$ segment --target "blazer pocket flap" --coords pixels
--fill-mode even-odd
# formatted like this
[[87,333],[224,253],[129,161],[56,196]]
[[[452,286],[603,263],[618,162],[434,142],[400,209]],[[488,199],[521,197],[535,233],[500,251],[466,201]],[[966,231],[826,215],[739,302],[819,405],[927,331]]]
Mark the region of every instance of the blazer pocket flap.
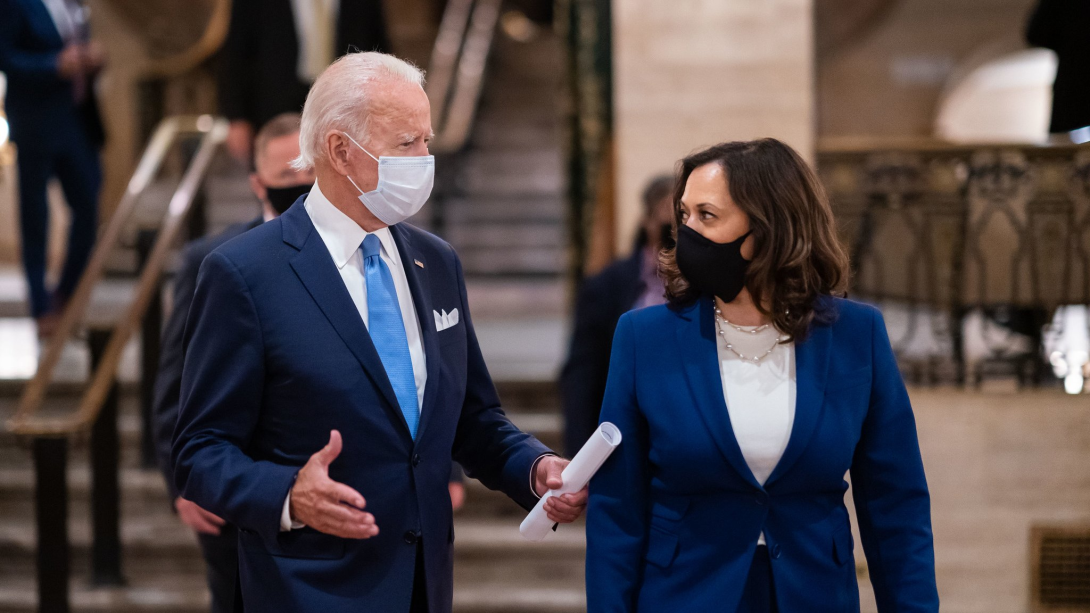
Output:
[[852,559],[854,550],[854,541],[853,536],[850,530],[839,530],[833,534],[833,547],[834,559],[838,565],[843,565],[847,563]]
[[666,568],[672,564],[678,548],[678,538],[676,534],[659,528],[652,524],[649,532],[648,543],[648,548],[646,556],[647,561],[651,564],[662,568]]
[[239,540],[241,548],[247,551],[263,552],[276,557],[331,560],[343,558],[345,551],[345,542],[341,538],[321,533],[309,528],[305,528],[297,530],[279,533],[273,542],[266,541],[258,533],[239,530]]

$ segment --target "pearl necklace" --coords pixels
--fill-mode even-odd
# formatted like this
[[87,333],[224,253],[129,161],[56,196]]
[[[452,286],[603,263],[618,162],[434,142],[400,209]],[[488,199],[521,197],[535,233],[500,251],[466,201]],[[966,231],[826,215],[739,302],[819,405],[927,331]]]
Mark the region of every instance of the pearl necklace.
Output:
[[778,335],[771,347],[761,355],[752,357],[747,357],[734,348],[733,344],[726,337],[725,330],[722,325],[724,322],[738,331],[750,334],[756,334],[770,327],[768,323],[753,329],[747,329],[732,323],[725,318],[718,307],[715,307],[717,329],[719,334],[723,338],[726,343],[726,348],[734,354],[741,360],[754,363],[759,363],[765,358],[774,352],[784,338]]

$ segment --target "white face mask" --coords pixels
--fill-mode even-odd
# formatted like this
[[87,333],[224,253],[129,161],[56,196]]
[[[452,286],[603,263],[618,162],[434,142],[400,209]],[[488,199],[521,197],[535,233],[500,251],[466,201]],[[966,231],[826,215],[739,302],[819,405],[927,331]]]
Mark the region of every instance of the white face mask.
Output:
[[359,199],[380,221],[391,226],[401,222],[417,213],[428,199],[432,190],[434,181],[434,156],[430,155],[425,156],[405,157],[382,156],[377,158],[365,149],[347,133],[341,132],[359,148],[378,162],[378,182],[376,190],[364,193],[350,176],[348,178],[360,193]]

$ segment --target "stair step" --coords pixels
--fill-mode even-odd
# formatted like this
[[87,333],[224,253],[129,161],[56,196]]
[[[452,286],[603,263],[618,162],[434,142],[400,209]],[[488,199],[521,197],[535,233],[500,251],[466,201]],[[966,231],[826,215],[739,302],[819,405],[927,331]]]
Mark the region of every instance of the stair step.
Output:
[[564,250],[566,237],[564,228],[554,223],[532,223],[523,222],[515,224],[491,223],[457,224],[451,226],[447,232],[449,242],[457,249],[491,250],[499,260],[506,257],[508,253],[526,250],[543,249]]
[[443,202],[443,214],[448,225],[486,223],[512,223],[516,224],[547,223],[556,224],[560,230],[567,213],[564,202],[559,197],[538,195],[518,198],[500,198],[480,197],[471,199],[463,197],[452,197]]

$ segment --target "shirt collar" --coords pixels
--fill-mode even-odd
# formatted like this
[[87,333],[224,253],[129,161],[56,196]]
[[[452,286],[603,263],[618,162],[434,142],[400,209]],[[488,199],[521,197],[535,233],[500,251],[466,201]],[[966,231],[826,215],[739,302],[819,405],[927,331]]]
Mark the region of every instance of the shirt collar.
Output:
[[[329,252],[337,268],[341,269],[347,264],[360,248],[364,240],[369,233],[329,201],[316,182],[304,202],[304,206],[311,220]],[[392,261],[397,261],[398,253],[388,226],[372,232],[379,238],[384,251]]]

